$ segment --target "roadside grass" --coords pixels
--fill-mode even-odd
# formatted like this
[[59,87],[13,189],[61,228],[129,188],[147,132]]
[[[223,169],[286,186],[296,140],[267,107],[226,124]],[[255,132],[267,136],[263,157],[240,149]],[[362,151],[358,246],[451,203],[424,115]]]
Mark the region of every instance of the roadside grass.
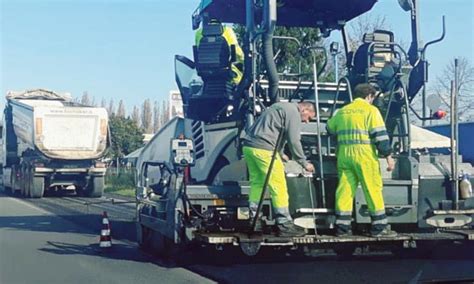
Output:
[[123,196],[130,197],[134,197],[135,195],[135,189],[133,188],[129,188],[119,189],[112,187],[105,186],[105,192],[112,193]]
[[109,168],[107,171],[105,181],[106,185],[105,186],[105,193],[113,193],[119,195],[130,197],[135,197],[135,183],[134,172],[130,170],[124,169],[120,169],[117,174],[117,170],[115,168]]

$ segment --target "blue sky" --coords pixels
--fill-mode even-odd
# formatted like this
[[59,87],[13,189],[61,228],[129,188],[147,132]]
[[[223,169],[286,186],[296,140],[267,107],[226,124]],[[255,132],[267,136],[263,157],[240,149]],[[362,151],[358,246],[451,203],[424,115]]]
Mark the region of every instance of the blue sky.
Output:
[[[41,87],[80,96],[85,90],[99,101],[103,98],[118,100],[123,99],[129,110],[147,98],[163,101],[171,90],[176,88],[174,78],[174,54],[180,54],[192,57],[193,32],[191,28],[191,15],[199,0],[82,0],[0,0],[0,63],[1,69],[0,90],[3,96],[7,90],[19,90]],[[430,77],[432,81],[453,56],[466,56],[474,63],[474,37],[473,32],[474,0],[420,0],[421,12],[421,34],[425,42],[439,36],[441,29],[441,15],[447,15],[447,35],[444,41],[432,47],[428,52],[428,57],[431,61]],[[400,9],[396,0],[379,0],[371,14],[376,15],[385,15],[389,25],[404,42],[409,42],[409,14]]]

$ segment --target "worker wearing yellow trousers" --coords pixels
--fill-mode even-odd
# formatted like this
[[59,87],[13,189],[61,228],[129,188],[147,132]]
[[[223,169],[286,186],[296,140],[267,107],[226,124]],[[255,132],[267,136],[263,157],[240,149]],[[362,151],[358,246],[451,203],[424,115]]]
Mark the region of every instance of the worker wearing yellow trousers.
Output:
[[[252,189],[249,194],[249,201],[254,204],[258,204],[260,198],[264,183],[270,164],[273,152],[268,150],[249,147],[243,147],[244,156],[247,162],[250,177]],[[272,198],[272,206],[277,210],[283,208],[288,208],[288,195],[283,163],[279,154],[277,154],[273,166],[268,185],[269,192]]]
[[[283,145],[277,145],[281,133],[283,140],[287,142],[289,148],[293,159],[308,171],[314,171],[314,167],[305,157],[301,143],[301,139],[300,135],[302,126],[301,122],[307,122],[316,115],[314,104],[307,102],[295,103],[281,102],[274,104],[265,111],[257,120],[254,124],[247,129],[246,134],[243,138],[243,153],[248,167],[250,178],[249,207],[251,218],[255,217],[263,188],[264,182],[269,169],[274,149],[276,148],[280,152]],[[289,211],[288,202],[288,195],[283,163],[280,155],[277,153],[271,172],[268,185],[269,190],[272,200],[272,205],[279,236],[296,236],[305,234],[303,229],[293,224]]]
[[385,236],[396,236],[395,232],[391,231],[387,225],[387,220],[382,192],[383,186],[378,155],[387,158],[387,170],[392,171],[394,167],[394,162],[391,156],[391,149],[389,139],[382,116],[377,108],[372,105],[376,92],[375,88],[368,84],[358,84],[354,91],[354,101],[341,109],[327,122],[327,129],[329,133],[337,135],[337,163],[339,182],[336,192],[336,233],[339,237],[352,234],[351,225],[354,195],[360,182],[372,220],[371,235],[376,237]]

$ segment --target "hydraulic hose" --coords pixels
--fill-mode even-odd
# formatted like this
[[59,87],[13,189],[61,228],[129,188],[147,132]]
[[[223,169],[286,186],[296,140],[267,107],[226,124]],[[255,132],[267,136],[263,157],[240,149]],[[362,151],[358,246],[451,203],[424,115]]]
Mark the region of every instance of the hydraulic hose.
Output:
[[269,85],[268,92],[271,104],[279,101],[278,93],[279,81],[276,65],[274,61],[273,42],[273,31],[269,31],[263,34],[263,56],[264,64],[266,68]]

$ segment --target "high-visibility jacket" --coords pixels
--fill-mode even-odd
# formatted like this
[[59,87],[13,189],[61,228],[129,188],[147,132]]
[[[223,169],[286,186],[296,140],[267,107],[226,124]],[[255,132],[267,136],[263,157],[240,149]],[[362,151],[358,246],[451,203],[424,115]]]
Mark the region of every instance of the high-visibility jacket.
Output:
[[367,148],[368,151],[370,148],[375,156],[378,149],[378,155],[385,157],[391,154],[391,150],[388,133],[387,133],[384,122],[379,110],[364,99],[358,98],[351,103],[340,109],[327,123],[327,129],[329,133],[337,135],[338,155],[340,150],[347,146],[358,146]]
[[[235,65],[238,64],[242,65],[244,60],[244,54],[239,44],[235,33],[232,27],[227,26],[223,26],[223,32],[222,36],[226,41],[229,46],[234,45],[235,47],[236,58],[236,62],[232,64],[231,68],[234,74],[233,82],[237,84],[241,81],[243,75],[241,70]],[[202,28],[197,30],[195,37],[195,42],[196,46],[198,46],[203,36],[202,33]]]
[[327,123],[327,130],[332,134],[337,134],[337,164],[339,180],[335,198],[336,224],[339,228],[346,227],[346,231],[350,226],[355,191],[359,183],[361,183],[372,220],[373,226],[385,226],[387,222],[382,192],[383,184],[377,155],[388,156],[391,152],[389,138],[380,111],[364,99],[358,98],[348,105],[340,109]]

